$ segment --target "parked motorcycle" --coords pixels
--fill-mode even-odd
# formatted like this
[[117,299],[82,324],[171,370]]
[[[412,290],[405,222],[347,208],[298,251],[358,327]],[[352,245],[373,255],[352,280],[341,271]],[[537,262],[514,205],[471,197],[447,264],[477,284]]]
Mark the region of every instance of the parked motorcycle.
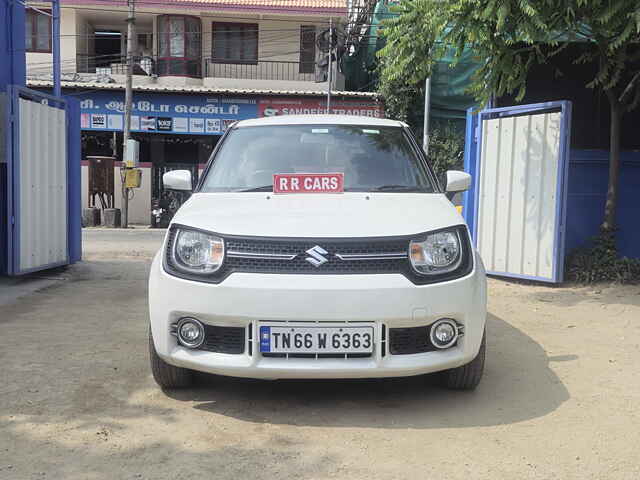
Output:
[[152,199],[151,212],[151,228],[167,228],[171,220],[181,205],[187,200],[190,194],[186,192],[173,191],[169,190],[162,193],[162,197],[160,199],[156,198]]

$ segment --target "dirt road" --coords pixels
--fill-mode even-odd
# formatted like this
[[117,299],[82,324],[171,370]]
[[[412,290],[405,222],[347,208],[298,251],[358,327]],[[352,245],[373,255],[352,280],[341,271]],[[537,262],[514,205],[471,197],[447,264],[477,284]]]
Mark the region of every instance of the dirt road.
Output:
[[53,285],[0,308],[0,479],[311,479],[337,478],[342,479],[636,479],[640,477],[640,374],[640,287],[549,288],[490,281],[487,371],[476,393],[445,392],[424,378],[376,381],[264,382],[201,376],[196,389],[163,393],[152,381],[148,366],[146,336],[146,278],[151,255],[162,239],[159,232],[115,232],[95,230],[84,232],[86,261],[60,273]]

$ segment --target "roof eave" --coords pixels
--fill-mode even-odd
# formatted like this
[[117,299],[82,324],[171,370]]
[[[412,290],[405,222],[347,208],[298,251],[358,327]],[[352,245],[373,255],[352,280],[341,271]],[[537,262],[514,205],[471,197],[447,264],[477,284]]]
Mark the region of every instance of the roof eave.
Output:
[[[173,10],[194,10],[212,12],[231,12],[235,11],[242,12],[268,13],[275,14],[279,13],[289,15],[293,14],[312,15],[329,15],[342,16],[348,13],[346,6],[343,8],[326,8],[280,7],[276,6],[234,5],[209,4],[194,2],[185,2],[166,5],[166,9]],[[88,6],[105,5],[104,1],[96,0],[61,0],[64,4],[80,6],[84,5]],[[145,4],[152,7],[157,8],[157,0],[136,0],[137,8],[144,7]],[[126,1],[122,1],[115,0],[111,6],[116,6],[127,7]]]
[[[252,95],[275,96],[311,96],[315,97],[326,96],[326,91],[322,90],[288,90],[266,89],[238,89],[192,86],[154,85],[137,85],[133,87],[134,92],[161,93],[215,94]],[[89,82],[83,82],[61,81],[62,88],[71,89],[78,89],[101,90],[124,91],[125,84]],[[332,91],[334,97],[366,98],[378,101],[383,98],[376,92]],[[49,80],[27,80],[27,86],[34,88],[49,88],[53,86],[53,82]]]

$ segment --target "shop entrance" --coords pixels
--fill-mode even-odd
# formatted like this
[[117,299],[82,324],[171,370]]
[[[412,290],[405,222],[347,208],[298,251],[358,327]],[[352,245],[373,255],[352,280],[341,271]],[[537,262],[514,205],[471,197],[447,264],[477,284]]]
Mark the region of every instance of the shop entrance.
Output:
[[[131,134],[132,138],[140,142],[140,167],[143,171],[143,188],[135,192],[135,196],[130,201],[130,211],[145,209],[144,217],[149,218],[152,226],[165,227],[183,202],[189,198],[190,193],[177,192],[165,190],[162,181],[163,174],[172,170],[184,169],[191,172],[194,188],[199,178],[199,171],[204,167],[221,135],[188,135],[139,132]],[[123,136],[122,132],[96,132],[84,131],[83,136],[83,160],[90,156],[113,156],[118,162],[122,160],[122,149]],[[89,185],[83,185],[83,189],[87,189]],[[115,182],[119,181],[116,174]]]
[[162,180],[164,173],[174,170],[190,170],[192,180],[192,187],[196,187],[199,177],[199,170],[208,160],[220,136],[212,136],[141,134],[135,134],[133,138],[140,139],[141,155],[144,147],[147,152],[152,164],[151,204],[152,208],[151,226],[163,228],[167,226],[177,210],[190,196],[190,192],[180,192],[165,189]]

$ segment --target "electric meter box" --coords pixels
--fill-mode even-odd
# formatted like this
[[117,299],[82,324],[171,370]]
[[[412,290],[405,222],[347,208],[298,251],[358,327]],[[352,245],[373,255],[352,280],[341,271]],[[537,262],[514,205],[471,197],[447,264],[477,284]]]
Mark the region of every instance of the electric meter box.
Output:
[[125,188],[140,188],[141,184],[142,171],[139,169],[128,169],[125,174]]
[[126,141],[125,158],[125,164],[127,168],[133,168],[138,166],[139,162],[139,143],[137,140],[129,139]]

